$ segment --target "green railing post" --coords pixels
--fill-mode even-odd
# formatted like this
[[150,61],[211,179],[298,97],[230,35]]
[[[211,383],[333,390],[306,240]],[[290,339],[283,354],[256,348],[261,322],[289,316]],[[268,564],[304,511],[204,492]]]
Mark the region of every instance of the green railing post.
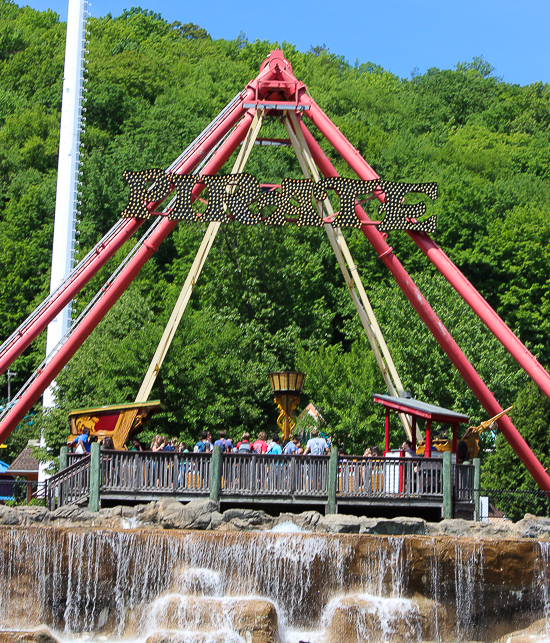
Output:
[[95,442],[91,444],[90,480],[89,497],[89,510],[93,512],[99,511],[100,499],[100,480],[101,472],[100,451],[100,447],[99,443]]
[[328,468],[328,480],[327,497],[326,514],[333,514],[337,513],[337,492],[338,470],[338,462],[339,464],[338,451],[336,448],[332,448],[331,450]]
[[480,458],[473,458],[474,470],[474,488],[473,492],[474,506],[474,520],[479,522],[480,518]]
[[67,468],[68,464],[68,450],[66,446],[62,447],[61,447],[60,451],[59,462],[59,471],[61,471],[66,468]]
[[453,489],[452,472],[452,453],[447,451],[448,452],[443,452],[443,469],[442,473],[443,493],[443,504],[444,518],[448,519],[453,517],[452,508],[452,493]]
[[213,448],[210,473],[210,499],[217,503],[219,502],[222,476],[222,454],[221,447],[218,445]]

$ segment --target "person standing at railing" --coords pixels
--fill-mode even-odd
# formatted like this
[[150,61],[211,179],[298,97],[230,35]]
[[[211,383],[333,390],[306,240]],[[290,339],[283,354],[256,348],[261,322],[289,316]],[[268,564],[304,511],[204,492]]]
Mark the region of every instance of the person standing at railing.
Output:
[[219,446],[221,450],[222,454],[228,451],[226,436],[226,431],[222,429],[219,433],[219,438],[215,441],[214,446]]
[[298,455],[298,451],[300,444],[300,440],[298,436],[294,435],[290,441],[286,444],[283,453],[286,455]]
[[135,452],[139,451],[140,452],[144,450],[142,447],[141,443],[136,439],[135,438],[132,442],[132,446],[127,450]]
[[208,447],[207,431],[202,431],[200,439],[195,445],[193,450],[195,453],[199,453],[210,452],[209,445]]
[[174,437],[169,443],[165,444],[163,451],[175,452],[177,450],[178,446],[178,442],[177,438]]
[[90,428],[85,427],[82,432],[72,443],[76,454],[83,454],[90,453]]
[[267,453],[273,455],[282,455],[282,448],[280,444],[280,438],[279,436],[276,432],[273,436],[273,440],[271,444]]
[[313,428],[311,432],[311,439],[307,443],[304,455],[312,454],[310,455],[323,455],[329,453],[329,448],[325,439],[318,436],[318,428]]
[[208,450],[208,452],[212,453],[213,451],[212,435],[210,431],[207,431],[207,440],[206,438],[205,444]]
[[247,432],[245,432],[242,437],[241,439],[242,440],[237,443],[237,449],[239,453],[251,453],[250,434]]
[[264,454],[268,452],[268,446],[266,441],[267,437],[266,433],[262,430],[258,435],[258,439],[251,445],[253,453],[258,454]]
[[416,457],[416,452],[413,448],[411,440],[407,440],[401,445],[400,450],[404,451],[405,457]]

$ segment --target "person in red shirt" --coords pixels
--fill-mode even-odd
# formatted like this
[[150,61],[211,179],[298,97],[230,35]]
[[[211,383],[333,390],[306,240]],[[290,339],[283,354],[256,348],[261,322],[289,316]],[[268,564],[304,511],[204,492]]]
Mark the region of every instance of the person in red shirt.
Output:
[[258,438],[252,445],[252,449],[253,453],[258,454],[262,454],[267,453],[268,447],[266,440],[267,436],[265,432],[259,432]]

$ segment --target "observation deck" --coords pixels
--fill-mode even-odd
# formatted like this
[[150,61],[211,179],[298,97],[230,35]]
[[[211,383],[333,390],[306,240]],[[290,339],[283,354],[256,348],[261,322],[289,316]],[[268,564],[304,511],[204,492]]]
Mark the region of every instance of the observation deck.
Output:
[[182,502],[205,498],[212,498],[223,508],[238,506],[260,508],[270,511],[280,511],[283,505],[296,511],[314,509],[330,513],[349,513],[374,516],[416,516],[436,520],[457,515],[473,518],[476,498],[474,481],[477,467],[471,464],[452,464],[450,452],[434,458],[412,457],[360,457],[337,454],[335,450],[328,456],[224,454],[216,447],[214,453],[139,452],[103,450],[93,443],[91,455],[61,454],[61,470],[49,479],[46,492],[49,509],[70,504],[88,504],[92,511],[102,506],[143,503],[170,497]]

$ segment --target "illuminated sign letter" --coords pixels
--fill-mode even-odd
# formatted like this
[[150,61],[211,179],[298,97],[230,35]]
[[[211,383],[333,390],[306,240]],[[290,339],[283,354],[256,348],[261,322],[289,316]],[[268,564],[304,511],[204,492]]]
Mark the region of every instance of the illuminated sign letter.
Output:
[[192,210],[191,200],[191,196],[193,189],[197,183],[199,177],[195,175],[185,175],[171,174],[171,180],[175,185],[177,193],[175,202],[169,214],[169,219],[174,220],[197,221],[197,214]]
[[[150,169],[137,172],[124,171],[123,176],[130,188],[130,196],[128,204],[125,209],[121,214],[122,217],[129,218],[140,218],[147,219],[151,217],[151,212],[147,208],[145,204],[155,202],[162,202],[171,191],[170,180],[170,176],[163,169]],[[150,189],[149,185],[154,182]]]
[[252,175],[245,173],[232,175],[227,176],[226,192],[223,198],[225,204],[237,221],[247,225],[250,225],[259,223],[259,216],[253,216],[250,211],[248,206],[257,199],[260,193],[260,187],[258,182]]
[[[312,202],[312,189],[313,185],[310,179],[302,179],[298,180],[288,179],[284,179],[281,185],[280,191],[271,191],[263,194],[258,201],[258,206],[260,210],[271,205],[277,205],[276,209],[265,221],[265,225],[285,225],[287,217],[298,219],[298,225],[322,226],[323,222],[313,207]],[[298,201],[299,205],[293,205],[292,200]]]
[[426,213],[426,204],[422,202],[406,205],[402,202],[408,193],[424,193],[432,200],[437,199],[437,183],[413,184],[397,183],[386,181],[380,181],[380,187],[385,194],[387,200],[379,207],[379,214],[385,213],[385,217],[377,228],[381,231],[400,230],[422,231],[428,233],[433,233],[436,229],[436,215],[433,215],[425,221],[417,223],[417,219]]
[[356,180],[340,177],[327,177],[316,183],[313,189],[313,197],[322,202],[328,198],[327,189],[334,189],[340,198],[340,209],[337,216],[333,222],[333,227],[350,227],[361,228],[361,223],[355,212],[356,199],[358,195],[370,194],[378,186],[379,180],[366,181]]

